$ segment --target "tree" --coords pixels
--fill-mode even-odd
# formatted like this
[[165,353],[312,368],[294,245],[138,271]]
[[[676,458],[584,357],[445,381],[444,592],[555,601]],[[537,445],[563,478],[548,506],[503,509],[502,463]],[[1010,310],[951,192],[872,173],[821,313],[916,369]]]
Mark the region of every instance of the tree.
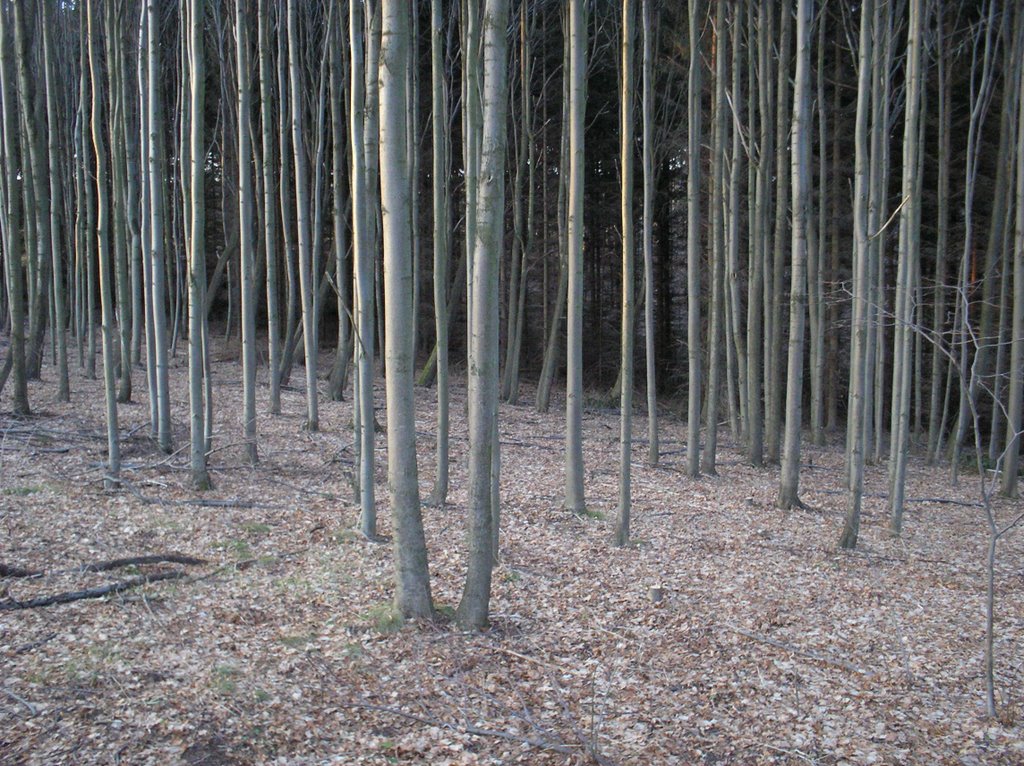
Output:
[[841,548],[854,549],[858,541],[864,478],[865,422],[869,415],[864,399],[865,388],[869,383],[866,354],[869,329],[868,318],[869,267],[867,216],[868,156],[868,117],[871,98],[871,77],[873,0],[865,0],[861,8],[858,54],[858,83],[856,107],[854,192],[853,198],[854,256],[853,307],[852,339],[850,346],[849,422],[847,452],[849,456],[849,491],[846,518],[839,542]]
[[381,55],[379,68],[380,88],[380,142],[386,324],[385,348],[387,368],[386,384],[387,402],[388,474],[393,528],[396,585],[395,606],[404,617],[429,618],[433,614],[425,540],[421,517],[417,473],[413,379],[414,365],[412,342],[412,256],[407,124],[405,116],[410,37],[408,5],[398,0],[384,0],[382,7]]
[[620,455],[619,502],[615,538],[615,545],[624,546],[629,542],[631,498],[632,420],[634,377],[634,326],[635,322],[634,291],[634,277],[633,158],[634,147],[633,122],[634,78],[633,74],[634,44],[634,2],[623,0],[622,9],[621,79],[620,90],[620,155],[622,186],[621,202],[622,256],[621,378],[620,395]]
[[450,142],[448,136],[448,90],[444,72],[444,29],[441,0],[431,0],[431,103],[432,153],[433,237],[433,291],[436,334],[437,412],[436,467],[434,488],[430,500],[432,505],[443,505],[447,497],[449,478],[449,311],[448,284],[449,259],[450,194],[448,180],[450,172]]
[[314,296],[317,287],[315,282],[317,271],[314,267],[311,236],[308,164],[304,142],[304,122],[303,87],[301,76],[299,36],[296,0],[288,0],[287,7],[288,48],[289,58],[288,64],[291,102],[291,130],[294,161],[295,199],[299,264],[298,270],[302,312],[307,409],[306,429],[316,432],[319,428],[318,392],[317,387],[318,334],[315,311]]
[[469,356],[469,545],[468,568],[462,597],[457,612],[458,623],[468,629],[481,629],[487,625],[492,568],[497,554],[493,542],[497,534],[498,510],[492,487],[497,458],[494,451],[497,431],[499,266],[502,247],[505,200],[504,173],[508,92],[506,67],[508,10],[507,0],[487,0],[483,16],[483,46],[482,133],[480,139],[480,170],[476,200],[476,235],[473,252],[472,315]]
[[373,291],[374,253],[370,230],[375,225],[371,222],[367,189],[368,183],[363,151],[365,115],[365,61],[363,53],[363,26],[362,3],[357,0],[350,0],[350,21],[349,26],[351,53],[350,124],[349,128],[351,168],[352,228],[355,292],[355,343],[356,367],[353,418],[357,449],[357,488],[360,504],[360,532],[370,540],[376,537],[376,516],[374,490],[374,444],[373,373],[374,303]]
[[109,281],[111,276],[110,229],[110,201],[107,183],[106,148],[102,118],[99,42],[98,3],[92,0],[87,3],[89,60],[92,86],[92,98],[90,122],[96,164],[95,169],[97,209],[96,231],[102,323],[103,371],[107,427],[108,467],[104,483],[109,488],[117,485],[120,477],[120,445],[119,441],[113,340],[114,310],[114,295]]
[[[1018,491],[1022,422],[1022,412],[1024,408],[1024,76],[1018,68],[1018,119],[1016,160],[1015,229],[1013,249],[1013,301],[1008,400],[1005,447],[1006,458],[1001,477],[1000,492],[1009,497],[1015,497]],[[1016,47],[1019,52],[1022,48],[1021,39],[1024,34],[1024,13],[1018,8],[1017,16]]]
[[188,255],[189,377],[190,425],[190,456],[192,483],[196,489],[204,490],[212,487],[207,467],[207,415],[204,405],[204,383],[206,364],[205,332],[206,315],[205,210],[204,197],[206,152],[203,120],[195,116],[204,114],[205,94],[204,0],[187,0],[186,38],[188,85],[187,90],[189,123],[188,132],[187,197],[189,204],[186,238]]
[[687,325],[688,356],[687,473],[691,478],[700,474],[700,426],[702,378],[701,373],[701,285],[700,266],[701,256],[701,210],[700,201],[701,167],[700,152],[702,119],[701,115],[702,63],[699,52],[700,40],[700,26],[705,13],[701,0],[689,0],[689,45],[687,163]]
[[566,414],[566,485],[565,508],[577,514],[585,512],[582,432],[583,386],[583,366],[582,362],[583,300],[584,125],[586,106],[586,92],[585,85],[587,32],[584,20],[584,0],[569,0],[568,25],[570,67],[569,80],[569,155],[567,231],[568,289]]
[[27,416],[30,412],[28,395],[24,327],[25,313],[24,296],[24,273],[22,267],[23,242],[22,227],[23,220],[22,197],[19,193],[18,136],[18,117],[11,85],[12,50],[7,28],[7,14],[0,12],[0,106],[2,110],[3,152],[2,156],[4,169],[3,188],[3,227],[4,269],[9,299],[10,327],[10,346],[9,357],[12,361],[13,411],[20,416]]
[[658,462],[659,452],[657,408],[655,339],[654,324],[653,223],[654,191],[653,126],[653,28],[651,0],[642,0],[643,56],[642,128],[643,210],[642,226],[644,274],[644,318],[648,429],[648,463],[655,466]]
[[242,333],[243,429],[248,460],[253,465],[258,459],[256,428],[256,335],[255,272],[256,268],[253,217],[254,196],[251,163],[250,121],[252,117],[251,100],[248,17],[251,9],[245,0],[236,0],[235,29],[237,76],[238,120],[238,167]]
[[805,309],[807,301],[808,228],[810,221],[810,52],[812,0],[798,0],[796,40],[797,55],[793,114],[791,160],[792,164],[791,181],[793,220],[791,230],[792,239],[789,338],[785,418],[785,433],[778,507],[785,509],[802,506],[798,494],[801,444]]

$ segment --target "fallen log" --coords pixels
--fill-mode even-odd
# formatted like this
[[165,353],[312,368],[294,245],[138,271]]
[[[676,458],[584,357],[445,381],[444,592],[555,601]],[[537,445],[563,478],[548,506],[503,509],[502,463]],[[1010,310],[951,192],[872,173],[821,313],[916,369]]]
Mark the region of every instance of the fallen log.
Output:
[[36,598],[23,602],[10,598],[0,602],[0,611],[12,611],[42,607],[73,602],[80,600],[100,598],[107,595],[122,592],[138,586],[160,581],[180,579],[187,576],[185,572],[180,570],[176,570],[131,578],[104,586],[76,591],[70,591]]

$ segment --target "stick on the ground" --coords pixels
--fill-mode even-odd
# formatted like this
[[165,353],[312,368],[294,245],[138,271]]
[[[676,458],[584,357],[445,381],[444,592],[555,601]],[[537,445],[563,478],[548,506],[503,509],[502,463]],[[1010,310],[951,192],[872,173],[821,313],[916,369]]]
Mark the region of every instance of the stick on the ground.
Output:
[[829,656],[825,654],[800,648],[784,642],[756,633],[748,631],[732,625],[726,624],[722,626],[734,632],[756,641],[779,648],[796,655],[842,668],[867,677],[872,677],[874,673],[842,659]]
[[495,737],[525,744],[545,750],[566,754],[579,754],[581,748],[533,738],[509,732],[482,728],[472,725],[461,726],[430,717],[410,713],[397,708],[361,702],[349,702],[341,701],[342,705],[348,707],[386,713],[431,726],[462,731],[469,735]]
[[15,566],[8,565],[0,562],[0,577],[23,578],[36,577],[42,574],[42,572],[30,570]]
[[11,599],[0,602],[0,611],[11,611],[49,606],[87,599],[99,598],[109,594],[118,593],[142,585],[159,581],[178,579],[186,577],[186,572],[178,570],[166,572],[132,578],[105,586],[82,590],[65,592],[37,598],[22,602]]
[[20,696],[12,692],[5,688],[0,687],[0,691],[1,691],[12,700],[21,704],[29,711],[30,715],[34,716],[38,714],[37,708],[32,704]]

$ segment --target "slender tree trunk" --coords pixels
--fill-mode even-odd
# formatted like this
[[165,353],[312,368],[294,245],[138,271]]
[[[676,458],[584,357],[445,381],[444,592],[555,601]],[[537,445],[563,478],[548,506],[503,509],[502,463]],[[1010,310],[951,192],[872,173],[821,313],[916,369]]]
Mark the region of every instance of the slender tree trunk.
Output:
[[690,53],[688,78],[687,185],[687,321],[688,359],[687,472],[690,477],[697,477],[700,472],[700,424],[702,379],[701,366],[701,278],[700,274],[701,250],[701,208],[700,204],[701,162],[700,155],[702,122],[701,107],[701,76],[703,64],[700,57],[700,31],[706,11],[701,0],[689,0],[689,47]]
[[[1018,74],[1018,118],[1016,164],[1015,216],[1015,233],[1013,249],[1013,307],[1012,314],[1007,417],[1004,464],[1001,471],[1000,492],[1007,497],[1016,497],[1018,492],[1018,477],[1020,462],[1022,415],[1024,408],[1024,75]],[[1017,29],[1017,50],[1021,49],[1021,29],[1024,25],[1022,12],[1018,8]]]
[[51,14],[49,3],[43,2],[40,6],[42,14],[40,27],[42,38],[48,136],[47,152],[49,176],[49,193],[52,198],[49,204],[50,249],[54,316],[53,331],[56,343],[58,391],[57,400],[63,402],[71,401],[66,342],[66,294],[62,248],[59,236],[63,203],[60,166],[61,160],[59,141],[60,135],[57,93],[57,83],[54,72],[54,54],[52,49]]
[[653,25],[651,0],[642,0],[643,58],[642,133],[643,215],[642,226],[644,274],[644,319],[648,431],[648,464],[657,465],[659,458],[659,433],[658,429],[654,308],[653,241],[654,175],[654,160],[653,53]]
[[506,65],[508,0],[487,0],[483,18],[483,50],[482,133],[474,251],[472,332],[470,338],[469,407],[469,506],[470,510],[468,568],[462,597],[457,612],[457,620],[464,628],[481,629],[487,625],[492,567],[494,563],[497,510],[493,487],[497,422],[498,380],[498,343],[499,271],[503,237],[504,201],[504,165],[506,149],[506,116],[508,93]]
[[569,92],[569,155],[567,236],[568,288],[566,414],[566,483],[565,508],[577,514],[585,512],[582,430],[583,389],[582,364],[583,298],[584,171],[584,128],[586,105],[586,60],[587,32],[583,0],[569,0],[568,23],[570,57]]
[[243,431],[248,459],[251,465],[258,462],[256,410],[256,267],[253,214],[254,200],[252,173],[252,154],[249,126],[252,119],[250,69],[249,34],[248,18],[252,13],[251,2],[236,0],[235,31],[237,72],[238,124],[238,186],[242,345],[243,408]]
[[839,542],[840,548],[851,549],[856,547],[859,535],[864,476],[864,426],[868,413],[865,407],[864,390],[868,384],[866,358],[867,336],[870,331],[867,319],[867,307],[870,271],[869,266],[867,218],[868,164],[868,117],[870,109],[872,84],[871,72],[873,0],[865,0],[861,7],[858,59],[858,84],[856,108],[854,192],[853,204],[854,252],[853,332],[850,350],[849,421],[847,452],[849,456],[849,492],[846,519]]
[[204,372],[207,368],[205,342],[205,305],[206,273],[204,184],[206,151],[203,120],[195,117],[204,114],[205,94],[204,0],[188,0],[186,32],[188,85],[188,113],[192,118],[189,123],[187,179],[188,253],[189,374],[191,447],[191,473],[193,486],[200,490],[210,489],[211,483],[207,467],[207,434],[206,411],[204,407]]
[[386,312],[387,404],[388,477],[393,528],[396,589],[395,606],[404,618],[429,618],[433,614],[425,539],[420,512],[415,437],[414,365],[412,343],[412,255],[407,123],[405,118],[406,98],[406,71],[410,64],[409,52],[410,40],[408,5],[398,0],[384,0],[382,7],[382,26],[380,68],[380,130],[381,194],[385,267]]
[[95,0],[87,2],[89,59],[92,85],[92,98],[91,127],[96,163],[95,172],[97,195],[97,215],[96,230],[102,321],[103,370],[107,425],[108,467],[104,482],[107,489],[117,485],[120,478],[120,449],[118,429],[118,415],[116,395],[114,345],[114,300],[112,288],[109,281],[111,273],[110,230],[110,204],[105,161],[106,151],[102,118],[99,46],[99,28],[97,4]]
[[777,506],[784,509],[803,506],[798,496],[801,443],[805,312],[807,297],[808,228],[810,221],[810,122],[810,60],[812,0],[797,0],[796,51],[797,56],[791,141],[791,172],[793,221],[791,231],[792,243],[788,362],[787,374],[785,432],[779,495]]
[[304,113],[298,27],[297,0],[287,0],[287,22],[291,108],[291,130],[294,161],[295,198],[298,250],[298,272],[302,311],[302,327],[304,338],[304,355],[307,407],[306,428],[313,433],[319,429],[318,393],[317,386],[318,336],[315,309],[316,276],[313,269],[313,259],[309,213],[310,208],[309,193],[308,164],[304,141]]
[[448,299],[450,236],[450,196],[448,180],[450,174],[447,87],[444,68],[444,29],[441,0],[431,0],[431,93],[433,213],[433,289],[436,336],[437,407],[436,472],[431,504],[441,506],[447,499],[449,479],[449,372],[448,359],[449,337],[449,310]]
[[622,17],[620,108],[621,215],[622,237],[622,303],[621,326],[620,449],[619,501],[614,543],[620,547],[628,544],[630,535],[631,496],[632,428],[634,378],[635,276],[634,218],[633,212],[634,164],[633,104],[634,98],[634,1],[622,0]]
[[14,57],[7,27],[7,14],[0,12],[0,106],[2,113],[4,188],[3,212],[4,268],[11,320],[9,356],[12,360],[12,410],[20,418],[30,414],[27,384],[26,354],[24,328],[25,314],[24,287],[24,274],[21,263],[24,242],[22,228],[24,220],[21,195],[17,193],[19,172],[17,127],[18,120],[11,78],[12,61]]
[[351,56],[350,119],[349,137],[350,141],[353,248],[355,283],[355,297],[356,369],[354,405],[355,439],[358,449],[358,492],[360,504],[360,532],[369,539],[377,537],[374,479],[374,448],[373,371],[374,301],[373,282],[375,252],[370,231],[374,225],[370,218],[364,148],[366,60],[363,49],[364,27],[361,1],[349,0],[350,20],[349,27]]

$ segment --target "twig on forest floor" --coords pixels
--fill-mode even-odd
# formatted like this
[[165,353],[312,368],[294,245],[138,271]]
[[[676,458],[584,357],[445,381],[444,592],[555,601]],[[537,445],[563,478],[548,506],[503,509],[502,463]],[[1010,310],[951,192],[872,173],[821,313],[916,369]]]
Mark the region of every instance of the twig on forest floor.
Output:
[[722,623],[722,627],[755,641],[782,649],[792,654],[848,670],[868,678],[874,677],[875,673],[842,659],[834,657],[818,652],[801,648],[754,632],[748,631],[733,625]]
[[33,704],[6,688],[0,687],[0,690],[8,697],[12,700],[24,706],[29,712],[31,716],[36,716],[39,711]]
[[785,755],[792,756],[811,764],[816,764],[819,762],[812,757],[798,750],[794,749],[793,750],[782,748],[772,745],[769,743],[764,743],[767,748],[774,751]]
[[361,701],[346,701],[342,700],[339,704],[345,707],[389,714],[429,726],[455,731],[461,731],[466,734],[474,736],[482,736],[499,738],[528,745],[549,751],[570,755],[578,754],[580,748],[560,743],[535,738],[501,730],[483,728],[470,724],[460,725],[429,716],[425,716],[405,711],[398,708],[374,704]]
[[54,632],[47,635],[42,638],[20,646],[15,649],[15,654],[23,654],[40,647],[57,637],[58,633]]
[[187,506],[252,509],[257,508],[270,508],[274,506],[264,504],[258,504],[250,500],[239,499],[193,498],[181,500],[175,499],[152,498],[143,494],[129,482],[121,478],[120,483],[123,488],[127,489],[129,493],[145,504],[154,505]]

